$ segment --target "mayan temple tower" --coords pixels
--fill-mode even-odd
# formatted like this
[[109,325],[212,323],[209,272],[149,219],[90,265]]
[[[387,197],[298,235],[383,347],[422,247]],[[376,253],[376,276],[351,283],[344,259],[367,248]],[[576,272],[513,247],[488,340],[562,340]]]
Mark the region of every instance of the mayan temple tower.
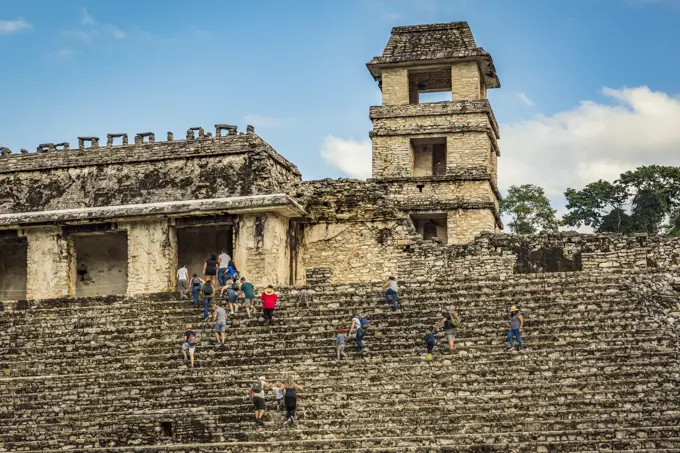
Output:
[[[372,138],[372,175],[375,180],[388,185],[390,194],[411,217],[418,230],[425,239],[439,238],[443,243],[466,243],[483,231],[497,231],[502,227],[498,204],[500,196],[497,187],[498,127],[487,97],[487,89],[501,87],[491,56],[483,48],[478,47],[466,21],[431,25],[395,27],[382,54],[366,64],[382,91],[382,105],[370,108],[370,117],[373,123]],[[423,102],[432,93],[441,93],[449,99],[442,102]]]

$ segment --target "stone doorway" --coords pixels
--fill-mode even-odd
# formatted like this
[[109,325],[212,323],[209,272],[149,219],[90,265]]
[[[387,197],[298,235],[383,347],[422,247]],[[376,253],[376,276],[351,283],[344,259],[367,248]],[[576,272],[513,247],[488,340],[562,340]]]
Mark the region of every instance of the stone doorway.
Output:
[[21,300],[26,298],[27,262],[27,241],[25,237],[18,237],[15,230],[6,236],[0,236],[0,300]]
[[125,294],[127,290],[128,270],[128,249],[127,232],[121,231],[119,232],[111,232],[91,234],[73,234],[72,238],[76,256],[76,274],[75,297],[85,297],[101,295],[118,295]]
[[189,272],[190,278],[195,272],[203,279],[203,267],[205,262],[212,253],[217,257],[223,248],[233,259],[233,229],[231,225],[214,225],[208,226],[177,227],[178,266],[186,265]]
[[418,233],[426,240],[431,240],[435,239],[440,241],[444,244],[448,243],[447,215],[444,213],[434,213],[432,214],[412,214],[411,217],[413,223]]

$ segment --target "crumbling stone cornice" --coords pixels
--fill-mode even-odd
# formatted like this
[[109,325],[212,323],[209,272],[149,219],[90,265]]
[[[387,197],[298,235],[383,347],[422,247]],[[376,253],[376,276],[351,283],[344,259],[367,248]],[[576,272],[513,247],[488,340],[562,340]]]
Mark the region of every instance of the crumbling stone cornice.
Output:
[[481,201],[477,201],[462,199],[460,200],[429,202],[397,202],[398,207],[402,210],[409,212],[436,212],[449,211],[461,209],[478,209],[491,210],[494,216],[496,224],[501,230],[503,227],[501,216],[493,202]]
[[95,207],[85,208],[0,214],[0,228],[12,228],[73,222],[84,222],[151,217],[177,217],[195,215],[209,215],[221,213],[240,214],[238,213],[275,211],[286,217],[302,217],[308,215],[301,205],[286,194],[273,194],[211,199],[162,202],[141,204]]
[[[249,134],[236,135],[235,131],[226,136],[216,137],[205,135],[197,139],[183,140],[155,141],[155,134],[148,132],[135,135],[135,144],[128,144],[127,134],[107,134],[107,147],[99,147],[99,137],[79,137],[79,148],[69,150],[68,144],[42,144],[38,153],[11,155],[7,153],[1,158],[0,173],[6,173],[106,165],[122,163],[144,162],[191,158],[195,157],[258,152],[264,152],[276,162],[297,176],[302,176],[297,167],[275,151],[271,146],[249,129]],[[122,138],[122,145],[113,145],[113,138]],[[84,147],[87,142],[91,143],[90,147]]]

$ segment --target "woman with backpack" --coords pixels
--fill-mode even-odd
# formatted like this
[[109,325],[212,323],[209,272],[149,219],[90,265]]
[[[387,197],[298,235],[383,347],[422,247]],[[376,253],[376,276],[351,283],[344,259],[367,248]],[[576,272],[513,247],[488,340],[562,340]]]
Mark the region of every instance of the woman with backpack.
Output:
[[191,282],[191,288],[194,306],[197,308],[202,286],[205,282],[194,272]]
[[204,314],[204,321],[208,321],[210,317],[209,313],[210,303],[212,300],[214,292],[214,288],[211,281],[207,280],[202,287],[203,302]]
[[355,329],[356,331],[356,343],[357,353],[364,353],[363,342],[363,337],[365,333],[369,323],[368,319],[361,316],[356,313],[352,314],[352,324],[350,328],[349,337]]
[[213,254],[211,254],[204,264],[203,272],[204,272],[206,282],[208,281],[213,282],[213,279],[215,279],[217,274],[217,270],[218,262],[217,257]]
[[295,416],[297,400],[297,395],[296,393],[298,390],[303,391],[303,388],[297,384],[294,380],[292,376],[288,376],[288,377],[284,386],[285,390],[284,402],[287,412],[286,419],[285,423],[289,424],[291,427],[295,421]]

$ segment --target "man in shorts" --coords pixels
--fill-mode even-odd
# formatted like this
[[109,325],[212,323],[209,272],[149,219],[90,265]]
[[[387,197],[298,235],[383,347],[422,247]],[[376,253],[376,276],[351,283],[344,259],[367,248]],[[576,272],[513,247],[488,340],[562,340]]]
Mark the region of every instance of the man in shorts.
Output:
[[197,337],[196,333],[192,329],[191,324],[186,324],[185,329],[183,336],[183,340],[182,351],[184,358],[184,362],[190,360],[191,368],[194,369],[194,359],[195,349],[197,342]]
[[[240,278],[241,283],[240,290],[243,296],[243,305],[246,311],[248,317],[251,317],[251,307],[253,303],[253,300],[255,297],[253,284],[247,281],[245,277]],[[255,310],[253,306],[253,315]]]
[[256,423],[260,424],[264,424],[262,419],[265,413],[266,404],[265,401],[265,391],[266,381],[264,376],[261,376],[250,388],[249,395],[252,400],[255,411],[255,417]]
[[449,312],[446,307],[442,307],[441,312],[442,318],[440,322],[440,327],[444,326],[443,327],[445,337],[448,342],[450,351],[454,349],[454,342],[456,334],[456,330],[457,326],[460,322],[457,314]]
[[213,322],[214,330],[216,341],[215,346],[223,346],[225,341],[226,324],[227,316],[226,310],[222,308],[220,303],[218,300],[215,304],[215,311],[213,317]]

